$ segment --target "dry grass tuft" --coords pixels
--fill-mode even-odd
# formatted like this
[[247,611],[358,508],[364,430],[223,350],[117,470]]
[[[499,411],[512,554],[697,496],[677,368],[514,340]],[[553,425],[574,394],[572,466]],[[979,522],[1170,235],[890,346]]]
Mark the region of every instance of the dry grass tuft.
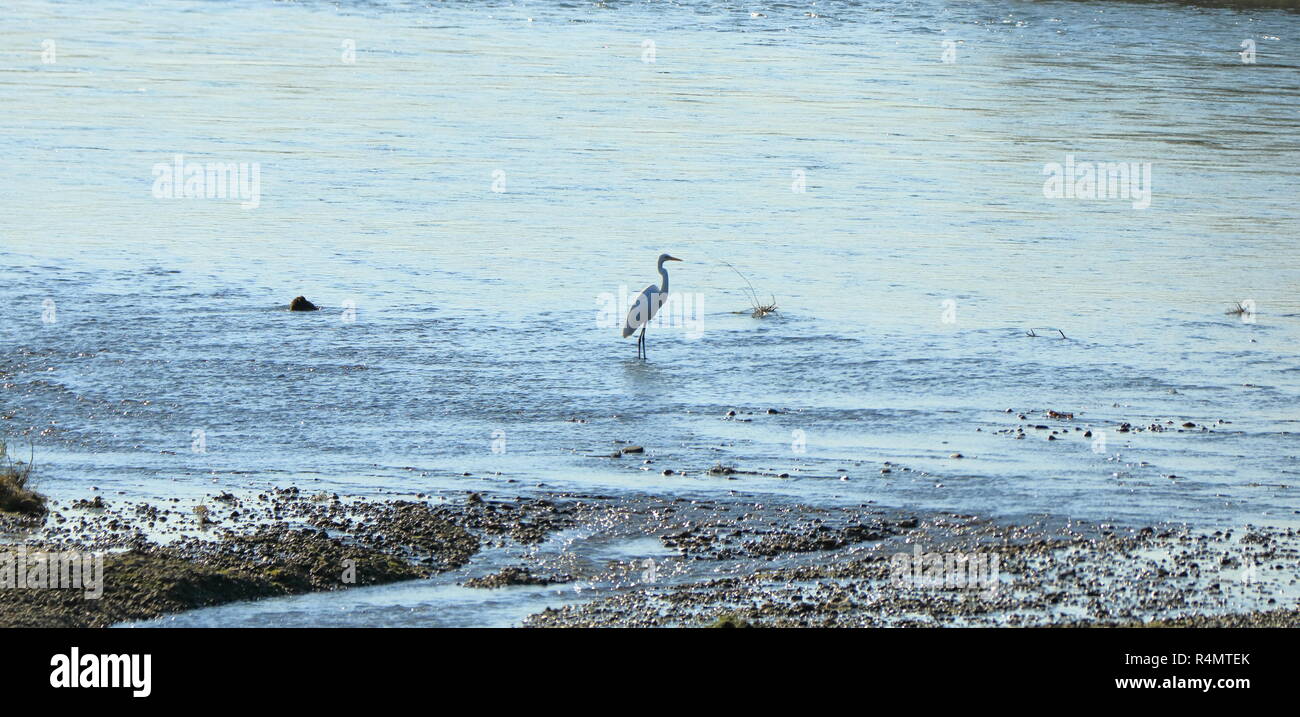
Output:
[[14,513],[33,516],[46,514],[45,497],[28,488],[32,471],[32,463],[29,459],[27,463],[13,461],[8,452],[8,445],[0,439],[0,457],[3,461],[0,465],[0,512]]
[[[748,295],[751,305],[751,316],[754,318],[762,318],[777,312],[777,304],[774,296],[770,295],[770,303],[764,304],[757,298],[757,294],[749,280],[730,263],[723,261],[726,265],[739,275],[746,283],[748,290]],[[744,313],[740,311],[732,313]]]

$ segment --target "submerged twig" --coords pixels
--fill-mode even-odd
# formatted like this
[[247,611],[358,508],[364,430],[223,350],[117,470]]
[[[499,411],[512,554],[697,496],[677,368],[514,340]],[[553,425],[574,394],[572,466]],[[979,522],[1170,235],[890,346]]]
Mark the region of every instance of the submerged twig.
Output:
[[[1066,335],[1058,328],[1040,327],[1036,328],[1044,328],[1044,330],[1056,330],[1062,339],[1067,339]],[[1035,328],[1031,328],[1026,332],[1026,336],[1031,337],[1037,337],[1039,336],[1036,332]]]

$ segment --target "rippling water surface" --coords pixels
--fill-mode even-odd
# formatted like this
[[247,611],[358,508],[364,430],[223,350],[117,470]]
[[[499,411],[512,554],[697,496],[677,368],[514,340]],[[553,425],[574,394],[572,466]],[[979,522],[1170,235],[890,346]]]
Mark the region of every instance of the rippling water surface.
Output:
[[[90,487],[149,498],[296,482],[356,493],[563,487],[890,505],[992,514],[1233,525],[1292,522],[1299,507],[1300,137],[1300,14],[1286,10],[1120,2],[582,3],[169,1],[84,3],[10,0],[0,12],[0,153],[7,171],[0,194],[0,426],[13,443],[33,442],[47,494],[82,498]],[[598,318],[602,296],[645,286],[660,252],[673,253],[672,289],[701,307],[698,325],[650,329],[648,362]],[[153,167],[180,154],[190,161],[258,163],[261,205],[244,209],[237,199],[155,199]],[[1044,167],[1067,159],[1151,163],[1152,202],[1044,198]],[[744,281],[723,262],[732,263],[779,312],[751,319]],[[710,478],[698,472],[718,463],[791,477]],[[654,464],[606,458],[618,440],[645,445]],[[1074,431],[1049,442],[1038,424],[1106,431],[1104,447]],[[283,310],[300,293],[324,307],[312,315]],[[1118,423],[1167,425],[1165,433],[1117,433]],[[1256,308],[1247,318],[1224,314],[1238,300]],[[1257,63],[1242,62],[1243,40],[1255,42]],[[1074,421],[1047,420],[1045,409],[1074,412]],[[884,460],[915,469],[880,475]]]

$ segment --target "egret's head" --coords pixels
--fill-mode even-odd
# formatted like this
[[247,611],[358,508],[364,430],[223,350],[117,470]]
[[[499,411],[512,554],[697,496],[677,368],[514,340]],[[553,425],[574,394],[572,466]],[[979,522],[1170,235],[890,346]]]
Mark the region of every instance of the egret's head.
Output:
[[665,253],[660,255],[658,259],[658,264],[662,266],[665,261],[682,261],[682,260]]

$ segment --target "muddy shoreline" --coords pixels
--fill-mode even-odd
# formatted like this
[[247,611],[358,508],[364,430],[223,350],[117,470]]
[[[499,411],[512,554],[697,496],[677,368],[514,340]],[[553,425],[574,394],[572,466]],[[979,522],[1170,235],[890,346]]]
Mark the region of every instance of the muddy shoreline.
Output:
[[7,539],[0,552],[21,547],[28,555],[72,552],[103,554],[103,595],[88,600],[84,589],[0,588],[0,627],[101,627],[233,602],[415,580],[465,565],[485,544],[496,540],[533,541],[567,523],[562,511],[543,499],[489,505],[473,493],[460,505],[437,505],[409,500],[369,501],[322,494],[308,497],[294,487],[241,497],[224,492],[189,509],[149,503],[77,500],[63,510],[56,506],[44,519],[0,517],[0,531]]
[[[766,626],[783,627],[971,626],[1300,626],[1296,597],[1300,536],[1294,529],[1254,527],[1203,532],[1175,525],[1125,526],[1043,518],[1012,523],[968,515],[906,511],[869,505],[833,508],[772,503],[742,497],[699,499],[552,493],[527,497],[473,493],[403,496],[382,500],[303,492],[293,487],[238,495],[221,491],[192,506],[179,501],[142,502],[83,499],[53,506],[43,520],[0,517],[1,550],[102,552],[103,597],[87,600],[78,589],[0,588],[0,627],[103,627],[227,603],[423,579],[458,568],[471,576],[460,584],[485,591],[548,586],[573,590],[574,600],[531,614],[522,624],[532,627]],[[590,541],[611,537],[653,539],[663,548],[652,557],[591,560],[574,557],[577,549],[521,551],[512,565],[476,568],[475,558],[486,548],[540,546],[562,533]]]

